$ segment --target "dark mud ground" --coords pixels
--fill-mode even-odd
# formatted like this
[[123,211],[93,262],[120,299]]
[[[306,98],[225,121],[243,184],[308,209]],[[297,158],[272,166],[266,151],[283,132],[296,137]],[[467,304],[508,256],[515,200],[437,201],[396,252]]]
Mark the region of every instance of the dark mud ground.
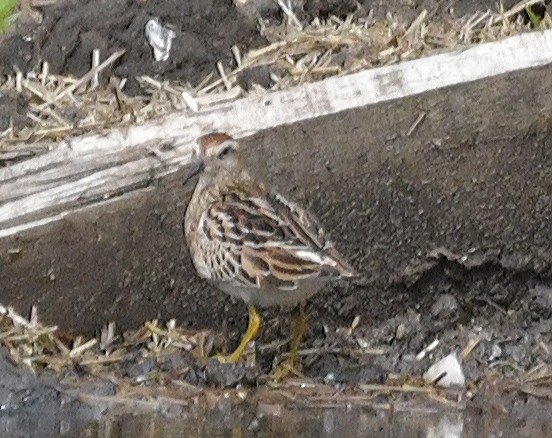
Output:
[[[531,368],[552,361],[552,276],[549,265],[534,258],[512,259],[495,252],[455,255],[443,250],[391,280],[390,292],[371,303],[369,312],[353,297],[329,301],[321,294],[310,308],[310,326],[304,349],[303,363],[305,375],[316,382],[329,384],[337,391],[363,383],[383,383],[396,374],[418,377],[437,359],[451,353],[458,354],[474,339],[481,340],[463,366],[463,370],[474,391],[470,405],[481,412],[523,409],[547,403],[552,397],[549,391],[525,384],[524,373]],[[89,69],[91,48],[99,47],[105,54],[124,47],[128,52],[113,68],[115,75],[131,77],[141,74],[197,82],[213,70],[217,60],[232,64],[231,46],[237,44],[243,50],[260,46],[264,41],[252,23],[241,19],[230,2],[219,0],[190,2],[164,1],[144,2],[118,1],[80,1],[78,7],[59,5],[42,7],[43,21],[39,26],[24,24],[0,46],[0,74],[12,73],[14,65],[26,72],[41,59],[49,62],[53,72],[81,75]],[[66,393],[67,385],[52,375],[35,376],[24,368],[16,366],[2,350],[0,357],[0,424],[14,436],[19,431],[41,427],[46,431],[64,424],[66,418],[86,422],[98,417],[100,410],[77,401]],[[285,352],[287,344],[269,348],[273,341],[288,339],[287,324],[272,311],[266,314],[267,324],[259,342],[258,368],[224,367],[212,361],[204,367],[186,355],[153,360],[130,356],[116,372],[117,377],[136,385],[153,385],[161,374],[174,375],[196,387],[253,386],[264,381],[264,376],[272,367],[275,354]],[[427,0],[408,7],[407,2],[362,2],[374,7],[377,14],[383,15],[387,9],[411,19],[423,8],[440,13],[467,14],[490,6],[487,1],[454,1],[442,2]],[[171,61],[158,64],[153,62],[150,49],[143,37],[143,27],[149,16],[158,16],[174,25],[178,32]],[[77,367],[63,376],[65,382],[83,376],[92,381],[82,391],[99,396],[117,394],[117,383],[89,376],[86,369]],[[310,2],[304,13],[308,17],[335,12],[343,14],[351,11],[353,2],[324,2]],[[0,96],[0,119],[17,109],[23,114],[25,104]],[[333,305],[332,313],[344,316],[333,320],[319,318],[315,309],[323,309]],[[228,336],[235,343],[242,325],[242,321],[231,321]],[[416,355],[437,338],[439,345],[421,361]],[[38,405],[51,423],[38,423],[33,413]],[[359,327],[350,333],[350,315],[356,315],[356,308],[360,317]],[[536,206],[535,213],[545,215],[549,200],[543,199],[542,211]],[[552,139],[546,138],[542,149],[552,150]],[[379,350],[378,354],[362,352],[365,346]]]

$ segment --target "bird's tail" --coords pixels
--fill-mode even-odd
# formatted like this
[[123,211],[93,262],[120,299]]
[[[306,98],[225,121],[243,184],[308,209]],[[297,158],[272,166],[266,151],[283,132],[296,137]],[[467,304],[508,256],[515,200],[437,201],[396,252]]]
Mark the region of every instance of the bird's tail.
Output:
[[332,248],[328,250],[328,255],[335,264],[334,268],[336,269],[340,276],[349,278],[354,277],[359,277],[361,274],[349,263],[345,259],[336,249],[332,247]]

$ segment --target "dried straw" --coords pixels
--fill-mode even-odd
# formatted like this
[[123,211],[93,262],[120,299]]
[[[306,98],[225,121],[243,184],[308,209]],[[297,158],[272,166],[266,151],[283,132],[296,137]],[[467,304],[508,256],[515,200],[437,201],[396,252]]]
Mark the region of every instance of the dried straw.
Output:
[[102,328],[97,337],[86,338],[81,336],[69,337],[62,335],[56,326],[44,326],[38,321],[37,310],[33,305],[29,318],[21,315],[12,308],[0,305],[0,345],[7,349],[15,361],[26,365],[36,372],[46,369],[52,369],[59,372],[65,369],[70,369],[77,365],[89,367],[97,372],[106,367],[116,365],[130,356],[136,357],[136,351],[140,357],[160,358],[171,354],[189,352],[204,355],[209,352],[205,345],[208,341],[209,332],[190,332],[176,326],[176,322],[172,319],[164,325],[156,320],[146,322],[142,328],[117,336],[115,330],[115,325],[111,323]]

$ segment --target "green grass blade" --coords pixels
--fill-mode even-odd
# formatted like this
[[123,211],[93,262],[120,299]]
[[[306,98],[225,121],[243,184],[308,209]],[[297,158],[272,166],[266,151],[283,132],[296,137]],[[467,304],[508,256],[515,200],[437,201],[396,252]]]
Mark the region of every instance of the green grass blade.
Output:
[[528,17],[531,22],[534,29],[538,29],[539,28],[542,21],[542,18],[534,12],[532,7],[529,5],[525,7],[526,14],[527,12]]
[[15,8],[17,6],[18,0],[0,0],[0,33],[5,32],[11,21],[12,16]]

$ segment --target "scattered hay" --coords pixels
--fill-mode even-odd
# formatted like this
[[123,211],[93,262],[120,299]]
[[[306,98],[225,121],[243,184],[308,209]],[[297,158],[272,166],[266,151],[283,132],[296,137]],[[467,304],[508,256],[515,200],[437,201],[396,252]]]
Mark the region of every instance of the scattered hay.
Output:
[[171,320],[164,325],[155,320],[146,322],[142,328],[119,335],[115,334],[115,324],[111,323],[102,328],[97,337],[69,336],[60,333],[56,326],[44,326],[38,322],[36,307],[33,306],[29,320],[8,307],[0,305],[0,345],[6,348],[14,360],[31,368],[35,373],[48,369],[59,373],[67,369],[86,366],[91,372],[97,372],[100,368],[114,365],[130,358],[146,358],[150,357],[158,359],[176,353],[184,354],[185,352],[193,355],[198,361],[203,359],[209,354],[213,344],[213,340],[208,331],[190,332],[176,326],[175,320]]
[[[43,143],[81,134],[121,126],[135,124],[175,111],[193,111],[248,95],[283,89],[308,82],[318,81],[330,76],[345,75],[362,70],[469,46],[480,43],[494,41],[538,27],[539,30],[552,28],[552,18],[547,14],[539,21],[530,8],[543,0],[525,0],[507,11],[501,6],[497,12],[486,11],[456,20],[432,17],[424,10],[412,23],[400,23],[390,13],[385,20],[375,21],[369,13],[366,17],[355,13],[342,20],[333,16],[324,21],[316,19],[311,23],[303,23],[280,1],[286,19],[281,25],[260,22],[261,32],[270,42],[267,46],[244,54],[235,46],[232,51],[238,68],[228,71],[219,61],[216,70],[195,86],[160,80],[145,76],[137,78],[143,92],[137,96],[127,96],[124,91],[126,79],[111,77],[106,85],[99,85],[99,76],[104,69],[119,58],[124,52],[116,52],[100,63],[98,50],[91,54],[92,69],[80,79],[50,74],[48,64],[44,62],[40,71],[16,72],[0,85],[0,92],[17,93],[29,101],[28,114],[29,126],[18,128],[11,126],[0,134],[0,163],[13,161],[47,151]],[[239,81],[241,74],[259,67],[268,69],[272,83],[267,89],[253,83],[245,91]],[[524,23],[520,14],[523,10],[528,13],[531,23]],[[24,150],[21,143],[27,144]]]

